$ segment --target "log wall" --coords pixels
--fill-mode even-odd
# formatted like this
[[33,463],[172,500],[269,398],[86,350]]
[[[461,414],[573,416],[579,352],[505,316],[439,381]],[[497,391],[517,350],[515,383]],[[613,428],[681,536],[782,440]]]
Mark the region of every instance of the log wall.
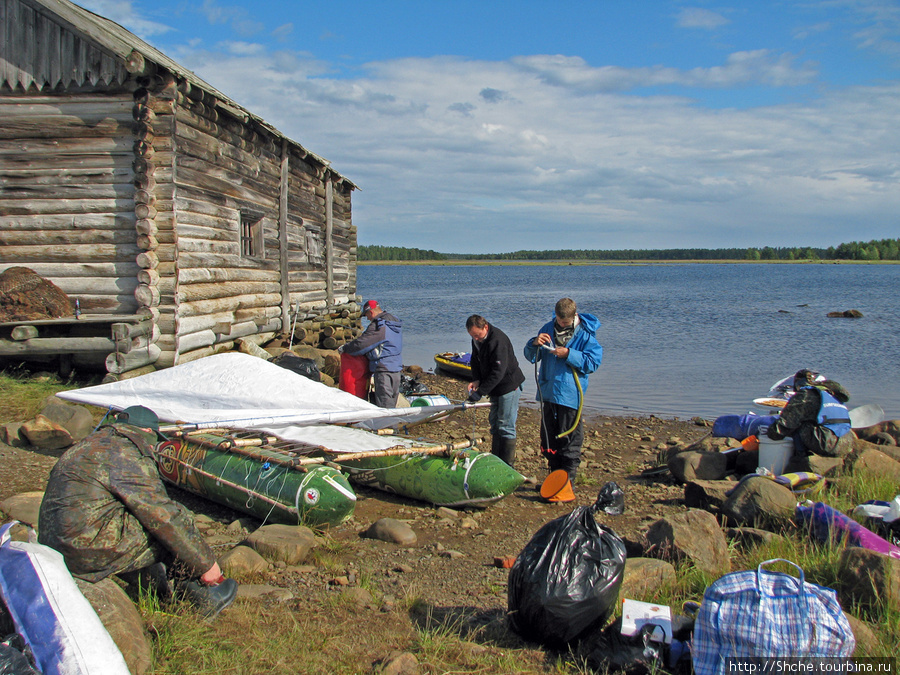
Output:
[[[355,267],[356,234],[350,223],[350,188],[341,182],[333,201],[339,241],[334,247],[330,266],[326,254],[326,168],[298,146],[287,144],[266,131],[229,116],[209,93],[181,85],[174,106],[175,239],[178,247],[174,284],[175,318],[174,363],[185,360],[189,351],[206,350],[247,334],[248,313],[259,326],[281,319],[277,329],[285,334],[291,327],[280,324],[301,314],[316,316],[355,299],[355,274],[350,274],[351,265]],[[251,257],[241,254],[241,217],[249,217],[260,225],[262,249]],[[327,274],[330,268],[334,290],[330,304],[326,296]],[[286,286],[289,296],[287,303],[282,292]],[[288,277],[286,283],[281,276],[286,269]]]
[[139,247],[136,238],[135,187],[132,181],[133,144],[132,93],[124,93],[91,96],[22,94],[0,96],[0,230],[0,271],[11,266],[24,266],[49,279],[77,301],[83,314],[134,314],[139,307],[133,295],[137,285]]

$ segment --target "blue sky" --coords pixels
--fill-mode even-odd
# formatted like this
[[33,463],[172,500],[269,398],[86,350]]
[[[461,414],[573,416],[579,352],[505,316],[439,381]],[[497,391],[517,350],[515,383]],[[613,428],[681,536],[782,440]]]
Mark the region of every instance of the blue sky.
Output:
[[352,196],[359,243],[415,247],[448,252],[500,252],[527,249],[711,248],[761,246],[822,246],[900,236],[900,0],[868,0],[679,2],[667,0],[520,1],[265,1],[83,0],[78,4],[120,23],[319,156],[362,188]]

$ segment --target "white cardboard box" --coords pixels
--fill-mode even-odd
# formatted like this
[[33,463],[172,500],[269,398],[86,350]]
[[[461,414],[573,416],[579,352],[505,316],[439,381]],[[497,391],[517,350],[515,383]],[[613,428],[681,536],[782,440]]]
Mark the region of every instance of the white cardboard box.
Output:
[[621,634],[627,636],[637,636],[645,624],[654,624],[662,630],[662,636],[659,629],[655,631],[652,639],[657,642],[664,642],[671,645],[672,639],[672,633],[671,610],[669,606],[627,599],[623,599]]

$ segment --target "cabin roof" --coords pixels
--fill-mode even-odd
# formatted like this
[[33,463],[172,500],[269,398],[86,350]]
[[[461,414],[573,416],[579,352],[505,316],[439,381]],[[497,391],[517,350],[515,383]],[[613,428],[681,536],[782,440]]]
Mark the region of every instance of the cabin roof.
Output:
[[150,62],[187,81],[191,87],[203,90],[217,99],[217,107],[244,122],[252,122],[277,137],[300,149],[308,157],[321,165],[339,181],[343,181],[353,189],[359,189],[354,183],[330,167],[330,161],[312,152],[236,102],[183,66],[118,24],[66,0],[18,0],[40,13],[49,14],[75,32],[83,35],[124,63],[135,58],[135,52],[146,61]]

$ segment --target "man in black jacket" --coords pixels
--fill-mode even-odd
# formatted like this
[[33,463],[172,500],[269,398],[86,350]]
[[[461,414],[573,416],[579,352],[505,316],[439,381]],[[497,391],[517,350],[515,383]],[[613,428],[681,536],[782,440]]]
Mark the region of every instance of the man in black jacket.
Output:
[[466,328],[472,339],[472,354],[470,362],[473,380],[468,386],[469,400],[477,400],[484,396],[490,397],[491,403],[489,418],[492,437],[492,454],[496,455],[513,467],[515,459],[516,425],[520,396],[525,378],[519,366],[509,339],[501,330],[491,325],[481,315],[472,315],[467,319]]

